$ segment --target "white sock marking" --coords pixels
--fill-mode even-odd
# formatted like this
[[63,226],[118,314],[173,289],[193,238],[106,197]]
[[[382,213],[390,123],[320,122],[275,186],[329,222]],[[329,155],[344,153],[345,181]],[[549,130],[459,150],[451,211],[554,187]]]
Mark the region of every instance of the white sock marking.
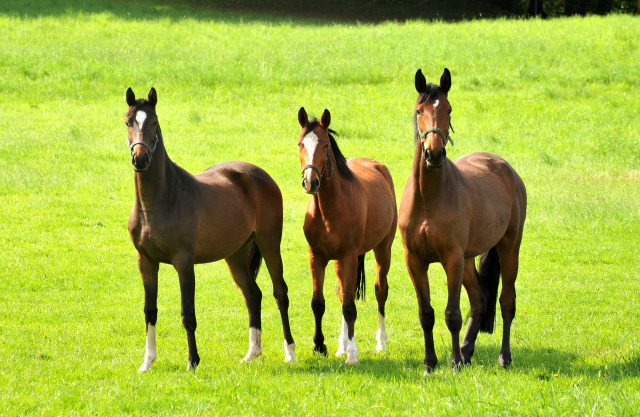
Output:
[[338,348],[335,355],[337,357],[347,354],[348,331],[347,323],[343,315],[342,319],[342,323],[341,332],[338,341]]
[[138,371],[140,373],[144,372],[151,368],[152,364],[155,360],[157,356],[156,347],[156,329],[154,325],[148,325],[146,336],[145,354],[143,363],[140,367]]
[[251,327],[249,331],[249,349],[246,355],[241,362],[245,362],[250,361],[261,355],[262,351],[261,336],[261,330],[256,328]]
[[284,340],[285,362],[291,362],[295,361],[295,356],[294,352],[295,348],[295,343],[288,344],[286,340]]
[[357,353],[358,353],[355,342],[355,334],[354,337],[350,339],[347,340],[347,348],[346,350],[347,354],[347,358],[345,362],[347,364],[358,364]]
[[379,352],[386,350],[387,333],[385,327],[385,320],[383,315],[379,313],[378,327],[376,335],[377,344],[376,349]]

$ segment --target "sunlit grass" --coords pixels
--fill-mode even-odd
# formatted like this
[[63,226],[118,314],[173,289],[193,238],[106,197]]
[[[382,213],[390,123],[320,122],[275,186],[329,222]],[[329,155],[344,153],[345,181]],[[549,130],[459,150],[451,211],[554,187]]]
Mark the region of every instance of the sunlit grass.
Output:
[[[218,414],[259,414],[570,415],[632,415],[640,403],[639,329],[640,281],[637,248],[640,231],[640,188],[637,110],[640,106],[640,26],[636,17],[620,16],[544,20],[484,20],[453,24],[414,21],[373,25],[270,18],[175,5],[68,1],[68,7],[48,5],[36,10],[19,1],[0,5],[0,249],[0,400],[7,415]],[[509,160],[526,182],[529,203],[517,290],[518,308],[513,331],[513,365],[507,372],[498,367],[501,320],[494,335],[480,335],[473,365],[454,375],[448,365],[451,341],[444,320],[446,290],[443,269],[435,264],[430,270],[439,366],[431,377],[422,378],[424,350],[414,290],[407,275],[399,236],[394,244],[387,311],[388,352],[375,353],[376,302],[373,296],[374,256],[366,258],[370,297],[358,305],[357,340],[361,365],[349,368],[334,356],[342,311],[333,293],[334,273],[327,269],[325,328],[330,355],[326,358],[311,354],[313,323],[307,249],[301,229],[307,197],[300,189],[297,112],[301,105],[317,117],[328,107],[344,155],[375,157],[389,166],[399,198],[411,168],[413,77],[419,67],[435,83],[446,65],[451,71],[455,147],[448,151],[453,158],[474,151],[494,151]],[[130,86],[143,97],[153,85],[159,93],[158,112],[169,156],[192,173],[224,160],[243,159],[264,167],[280,185],[284,198],[285,222],[282,248],[298,361],[283,364],[282,331],[266,268],[257,279],[263,291],[263,356],[251,364],[239,364],[248,346],[246,308],[223,263],[196,267],[198,339],[202,363],[195,374],[186,372],[187,342],[181,325],[177,276],[170,266],[160,268],[158,359],[148,374],[137,376],[144,349],[143,291],[125,224],[133,199],[133,175],[125,142],[125,90]]]

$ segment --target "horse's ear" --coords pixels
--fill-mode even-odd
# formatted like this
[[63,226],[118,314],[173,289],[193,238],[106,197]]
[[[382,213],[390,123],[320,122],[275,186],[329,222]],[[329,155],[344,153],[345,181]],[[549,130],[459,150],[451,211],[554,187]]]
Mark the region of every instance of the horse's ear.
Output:
[[156,90],[152,87],[148,95],[148,102],[153,106],[155,106],[157,103],[157,95]]
[[422,93],[426,92],[426,84],[427,86],[426,80],[420,69],[417,70],[415,77],[415,87],[418,93]]
[[126,100],[128,105],[131,106],[135,103],[135,95],[131,87],[129,87],[126,93]]
[[328,129],[329,126],[331,121],[331,117],[330,112],[326,109],[325,109],[321,117],[320,124],[326,129]]
[[445,68],[440,80],[440,84],[439,88],[446,94],[447,94],[451,87],[451,76],[450,71],[446,68]]
[[298,119],[299,123],[302,128],[305,128],[309,122],[308,117],[308,116],[304,107],[301,107],[299,110],[298,115]]

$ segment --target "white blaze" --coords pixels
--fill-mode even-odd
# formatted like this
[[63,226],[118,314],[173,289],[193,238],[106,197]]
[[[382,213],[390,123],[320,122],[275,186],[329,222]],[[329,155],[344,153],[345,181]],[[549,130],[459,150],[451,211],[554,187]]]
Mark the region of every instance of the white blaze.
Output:
[[[305,135],[302,141],[307,152],[307,163],[310,164],[312,163],[314,154],[318,144],[319,140],[318,136],[312,131]],[[308,175],[309,169],[307,169],[304,174],[306,179],[308,179]]]
[[145,111],[139,110],[136,114],[136,122],[137,120],[139,130],[142,131],[143,129],[143,125],[147,117],[147,115]]

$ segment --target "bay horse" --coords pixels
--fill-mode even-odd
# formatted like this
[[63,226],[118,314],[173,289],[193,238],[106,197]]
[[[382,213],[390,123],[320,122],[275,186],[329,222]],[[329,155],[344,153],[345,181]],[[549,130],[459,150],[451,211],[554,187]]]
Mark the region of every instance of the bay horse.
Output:
[[[418,95],[413,116],[416,143],[412,169],[402,196],[398,223],[405,248],[405,261],[417,295],[419,316],[425,339],[425,374],[431,372],[437,363],[433,339],[434,311],[430,304],[428,268],[432,262],[441,262],[447,277],[448,300],[445,312],[445,320],[452,337],[452,365],[469,364],[474,351],[478,331],[493,332],[499,276],[503,276],[500,303],[503,321],[503,335],[499,363],[506,368],[511,362],[510,331],[516,305],[515,283],[518,270],[520,248],[526,213],[526,191],[522,180],[513,168],[501,157],[484,152],[468,154],[452,162],[446,155],[445,146],[450,139],[451,107],[447,97],[452,83],[450,72],[445,68],[438,85],[427,83],[420,69],[416,72],[415,85]],[[459,341],[462,319],[460,308],[461,285],[467,290],[471,308],[469,323],[461,347]],[[477,272],[474,257],[482,254]]]
[[283,205],[280,189],[271,177],[262,169],[247,162],[233,161],[220,163],[194,176],[169,159],[156,114],[157,93],[152,87],[146,99],[137,99],[131,88],[126,91],[126,100],[129,107],[125,117],[128,130],[128,139],[135,175],[135,200],[128,224],[129,234],[138,253],[138,264],[145,292],[146,345],[144,361],[138,372],[148,371],[156,357],[156,330],[159,263],[171,264],[177,271],[180,285],[182,323],[186,331],[189,352],[187,369],[194,369],[200,362],[195,339],[196,319],[194,304],[195,285],[194,264],[213,262],[224,258],[233,279],[242,292],[249,314],[249,349],[242,361],[250,361],[261,354],[261,291],[255,282],[263,256],[273,283],[273,290],[280,313],[284,332],[285,362],[294,360],[294,343],[290,329],[288,313],[288,289],[283,277],[283,267],[280,249],[283,224]]
[[388,294],[387,275],[390,267],[391,249],[397,226],[397,210],[392,176],[386,166],[370,158],[345,158],[341,152],[334,137],[337,133],[329,128],[331,117],[329,111],[325,109],[320,119],[309,119],[304,107],[300,109],[297,117],[302,130],[298,140],[299,154],[303,178],[302,185],[306,193],[312,196],[308,204],[303,229],[309,246],[310,266],[313,283],[312,308],[315,318],[314,351],[326,355],[327,351],[322,330],[322,319],[325,309],[325,301],[323,293],[325,270],[329,260],[335,260],[335,269],[339,284],[339,294],[342,305],[343,321],[336,356],[347,355],[346,364],[358,364],[354,327],[357,313],[354,299],[364,297],[364,254],[373,249],[377,265],[377,277],[375,285],[375,293],[378,305],[377,352],[386,349],[385,306]]

